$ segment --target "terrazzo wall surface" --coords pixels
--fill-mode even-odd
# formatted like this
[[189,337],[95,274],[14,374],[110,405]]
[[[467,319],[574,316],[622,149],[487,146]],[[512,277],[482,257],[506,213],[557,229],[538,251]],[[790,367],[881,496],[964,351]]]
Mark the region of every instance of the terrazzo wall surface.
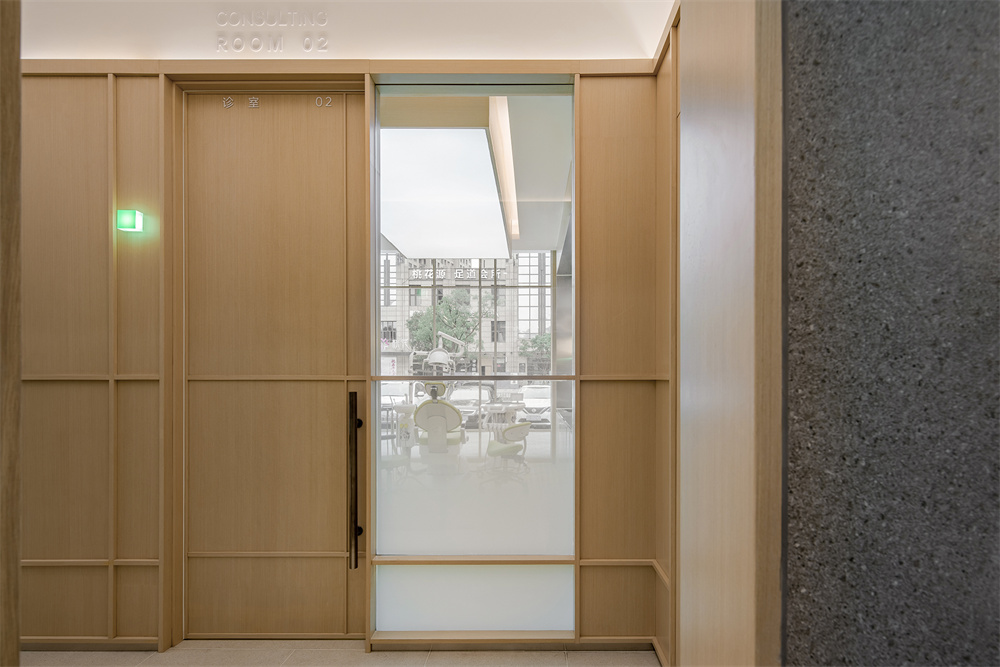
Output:
[[808,1],[784,2],[787,281],[787,529],[785,664],[1000,664],[1000,365],[1000,274],[1000,149],[1000,4],[996,0]]

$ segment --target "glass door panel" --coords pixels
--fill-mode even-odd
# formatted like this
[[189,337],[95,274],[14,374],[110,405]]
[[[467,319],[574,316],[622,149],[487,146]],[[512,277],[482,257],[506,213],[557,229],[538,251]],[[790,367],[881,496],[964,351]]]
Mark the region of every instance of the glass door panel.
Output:
[[[529,89],[454,88],[432,96],[382,86],[379,91],[379,185],[376,316],[379,339],[373,360],[377,428],[372,449],[375,486],[376,630],[542,630],[574,630],[575,482],[573,344],[573,112],[571,88],[532,95]],[[452,564],[435,564],[442,557],[456,557]]]

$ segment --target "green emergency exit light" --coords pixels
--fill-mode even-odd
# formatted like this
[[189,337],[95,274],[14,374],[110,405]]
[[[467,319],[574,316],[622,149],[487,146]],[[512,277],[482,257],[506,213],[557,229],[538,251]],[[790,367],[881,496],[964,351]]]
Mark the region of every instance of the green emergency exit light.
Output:
[[143,229],[143,215],[141,211],[135,210],[117,210],[117,229],[130,232],[141,232]]

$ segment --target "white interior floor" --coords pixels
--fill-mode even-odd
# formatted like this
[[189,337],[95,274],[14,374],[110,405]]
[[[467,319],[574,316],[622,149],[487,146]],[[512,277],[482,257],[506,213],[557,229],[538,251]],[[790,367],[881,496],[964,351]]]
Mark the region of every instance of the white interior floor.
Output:
[[395,665],[408,667],[451,666],[582,667],[630,667],[655,666],[660,665],[653,651],[583,651],[579,650],[523,651],[403,651],[365,653],[362,641],[292,640],[187,640],[163,653],[131,651],[99,652],[35,651],[21,652],[21,664],[26,667],[112,667],[159,666],[204,667],[247,666],[262,667],[376,665]]

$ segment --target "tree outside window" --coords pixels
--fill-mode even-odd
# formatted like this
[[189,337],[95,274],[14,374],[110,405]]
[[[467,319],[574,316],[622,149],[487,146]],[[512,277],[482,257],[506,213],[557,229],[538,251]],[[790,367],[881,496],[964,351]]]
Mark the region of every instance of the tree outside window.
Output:
[[523,338],[519,342],[519,353],[525,360],[527,374],[546,374],[550,372],[551,366],[551,334],[545,333]]
[[441,331],[466,343],[468,351],[474,348],[477,328],[479,324],[478,314],[473,312],[469,290],[449,290],[446,296],[443,290],[439,290],[439,299],[436,307],[416,312],[408,318],[407,325],[411,350],[428,351],[437,346],[436,333]]

